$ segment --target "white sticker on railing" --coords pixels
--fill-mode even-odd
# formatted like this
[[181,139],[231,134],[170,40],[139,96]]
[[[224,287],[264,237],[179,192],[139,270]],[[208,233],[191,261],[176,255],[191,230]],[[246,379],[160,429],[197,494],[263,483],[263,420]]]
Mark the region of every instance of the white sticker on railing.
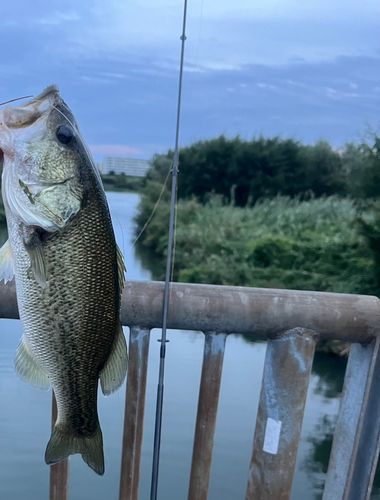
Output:
[[267,418],[267,422],[266,427],[263,447],[263,451],[272,454],[276,455],[278,451],[282,422],[281,421],[277,421],[271,418]]

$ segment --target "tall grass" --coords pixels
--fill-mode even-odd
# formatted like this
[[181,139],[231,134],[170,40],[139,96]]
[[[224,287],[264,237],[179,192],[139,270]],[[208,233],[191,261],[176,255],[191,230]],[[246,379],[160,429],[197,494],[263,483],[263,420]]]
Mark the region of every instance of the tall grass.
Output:
[[[219,197],[213,196],[204,206],[194,200],[180,201],[178,205],[178,218],[176,236],[176,277],[179,281],[242,286],[251,286],[354,293],[377,294],[376,264],[372,250],[358,223],[359,210],[353,200],[336,196],[305,201],[280,196],[260,201],[252,208],[241,208],[223,204]],[[144,244],[152,249],[158,256],[165,257],[169,209],[167,200],[159,208],[144,237]],[[137,222],[141,224],[144,212],[149,209],[151,202],[149,196],[143,198]]]

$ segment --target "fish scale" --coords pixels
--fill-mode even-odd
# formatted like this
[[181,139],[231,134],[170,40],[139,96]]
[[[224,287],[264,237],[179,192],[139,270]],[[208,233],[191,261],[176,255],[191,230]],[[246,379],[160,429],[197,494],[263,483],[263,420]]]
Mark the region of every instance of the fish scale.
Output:
[[[97,424],[96,409],[97,386],[99,374],[110,352],[115,335],[118,316],[116,298],[120,293],[117,286],[117,271],[113,261],[108,258],[113,249],[109,242],[109,236],[102,230],[104,214],[99,213],[96,202],[93,209],[91,201],[71,226],[59,233],[48,234],[44,244],[44,250],[47,264],[47,284],[44,290],[33,280],[27,278],[27,270],[30,264],[25,250],[15,262],[20,262],[22,268],[15,271],[20,278],[16,282],[20,313],[26,338],[36,359],[52,381],[57,401],[60,422],[67,426],[79,414],[91,420],[92,428],[86,428],[88,434],[95,433]],[[95,235],[96,253],[90,260],[84,261],[86,253],[83,246],[89,244],[81,236],[84,230]],[[84,431],[74,425],[76,432],[80,435]],[[20,232],[16,230],[16,238],[20,238]],[[16,245],[22,250],[22,242]],[[94,374],[89,383],[89,374]],[[99,225],[98,213],[102,221]],[[102,349],[97,349],[100,342]]]
[[[73,453],[81,453],[85,462],[99,474],[104,474],[103,445],[97,410],[98,381],[100,376],[103,393],[108,395],[118,388],[125,378],[127,358],[125,339],[120,322],[120,299],[123,283],[124,265],[117,247],[105,194],[93,162],[77,128],[71,132],[76,136],[72,150],[57,144],[55,131],[64,126],[67,138],[67,122],[75,126],[75,120],[55,87],[18,109],[19,113],[12,123],[13,130],[2,132],[0,115],[0,147],[4,152],[3,196],[6,210],[10,247],[14,265],[18,303],[24,334],[16,359],[16,371],[22,379],[44,389],[51,383],[57,400],[58,418],[46,450],[45,459],[48,464],[56,463]],[[13,162],[7,156],[5,132],[12,133],[18,118],[22,121],[23,107],[29,111],[25,121],[30,130],[26,136],[26,146],[22,148],[22,165],[17,165],[17,150]],[[38,128],[38,139],[34,144],[32,127],[36,125],[29,113],[47,99],[54,103],[45,113],[36,117]],[[25,151],[34,150],[29,156],[31,175],[36,183],[30,189],[27,182],[17,183],[17,178],[25,173]],[[1,267],[3,248],[0,252],[0,278],[7,274]],[[46,186],[50,168],[52,172],[52,182]],[[45,183],[40,190],[39,183],[41,174]],[[43,168],[33,164],[40,158]],[[12,116],[8,108],[6,116]],[[22,137],[19,132],[18,143]]]

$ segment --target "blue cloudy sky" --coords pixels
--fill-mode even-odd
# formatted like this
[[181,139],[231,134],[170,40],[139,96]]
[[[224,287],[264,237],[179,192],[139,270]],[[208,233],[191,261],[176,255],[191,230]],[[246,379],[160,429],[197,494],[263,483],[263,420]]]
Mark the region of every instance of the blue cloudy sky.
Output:
[[[348,141],[360,139],[367,129],[380,129],[380,1],[372,0],[188,0],[188,19],[180,144],[185,145],[199,139],[214,137],[222,133],[250,138],[257,135],[292,137],[311,143],[326,137],[336,148]],[[68,0],[61,2],[50,0],[11,0],[3,4],[0,22],[0,102],[26,94],[36,94],[49,84],[58,83],[64,98],[74,111],[86,139],[97,160],[108,154],[148,158],[173,146],[174,141],[183,0]]]

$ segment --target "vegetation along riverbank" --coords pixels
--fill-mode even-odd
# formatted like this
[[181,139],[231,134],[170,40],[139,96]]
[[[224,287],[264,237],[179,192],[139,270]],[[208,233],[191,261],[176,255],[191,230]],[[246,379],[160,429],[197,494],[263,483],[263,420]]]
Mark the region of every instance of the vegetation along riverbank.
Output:
[[[178,281],[243,286],[266,287],[380,295],[380,140],[375,136],[360,144],[350,143],[337,152],[326,140],[311,146],[290,140],[258,138],[248,142],[239,138],[229,139],[222,136],[213,140],[198,142],[181,150],[178,198],[174,278]],[[163,278],[166,252],[170,193],[168,184],[155,214],[142,236],[140,245],[150,249],[162,263],[156,278]],[[167,154],[154,156],[144,189],[136,220],[136,233],[142,229],[153,209],[172,161],[173,154],[171,150]]]
[[109,174],[101,174],[101,178],[106,191],[116,191],[137,192],[141,191],[145,184],[145,177],[129,176],[125,175],[124,173],[118,174],[112,172]]

